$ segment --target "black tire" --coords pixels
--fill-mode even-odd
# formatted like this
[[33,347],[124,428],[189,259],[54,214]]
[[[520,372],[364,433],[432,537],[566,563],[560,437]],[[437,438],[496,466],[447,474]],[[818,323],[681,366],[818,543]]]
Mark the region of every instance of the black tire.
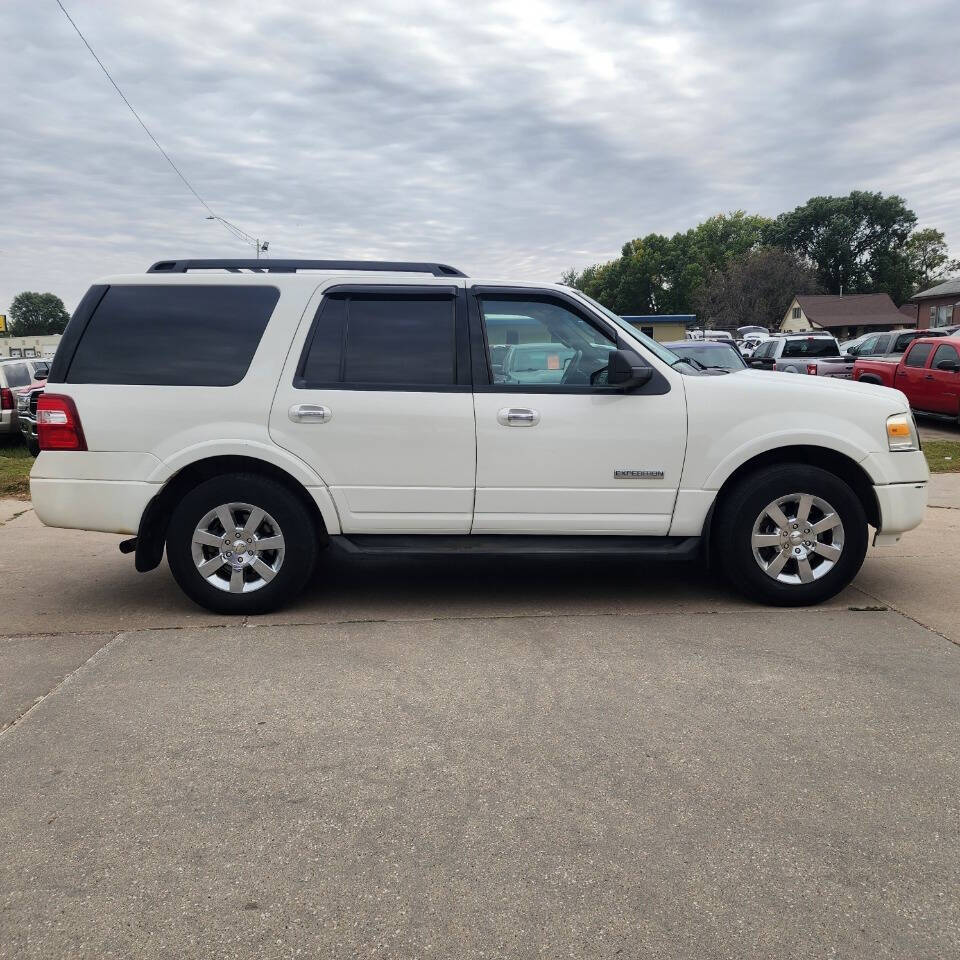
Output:
[[[321,533],[308,509],[297,496],[280,483],[258,474],[228,474],[205,481],[188,492],[176,506],[167,528],[166,543],[168,561],[172,574],[183,591],[198,604],[217,613],[242,615],[263,613],[273,610],[294,599],[302,590],[314,572]],[[194,558],[194,534],[201,521],[220,506],[240,503],[258,507],[274,520],[283,538],[283,555],[278,561],[276,551],[262,554],[266,561],[277,564],[276,572],[270,580],[247,592],[229,592],[229,587],[219,588],[201,574]],[[224,560],[224,566],[213,575],[228,582],[232,570]],[[239,572],[253,582],[266,580],[254,569]],[[203,555],[216,559],[218,548],[206,547]],[[271,532],[262,526],[267,536]]]
[[40,449],[38,441],[31,437],[26,437],[25,440],[28,451],[33,457],[37,457],[39,455]]
[[[738,591],[758,602],[779,606],[802,606],[816,604],[828,599],[848,585],[860,570],[867,548],[868,532],[865,511],[857,495],[845,481],[825,469],[796,463],[766,466],[740,479],[732,489],[724,494],[711,533],[711,545],[716,565]],[[767,507],[778,499],[795,493],[812,495],[830,505],[842,524],[843,541],[838,558],[811,582],[781,582],[764,571],[754,554],[752,539],[755,525]],[[790,558],[781,572],[788,577],[800,577],[800,562],[785,551]],[[781,550],[780,546],[761,549],[763,558],[775,559]],[[810,553],[809,565],[822,565],[825,559],[816,553]],[[812,507],[813,522],[824,515]],[[823,538],[833,537],[832,532],[821,534]],[[768,520],[769,526],[760,531],[777,526]],[[788,538],[792,533],[792,522],[788,527]]]

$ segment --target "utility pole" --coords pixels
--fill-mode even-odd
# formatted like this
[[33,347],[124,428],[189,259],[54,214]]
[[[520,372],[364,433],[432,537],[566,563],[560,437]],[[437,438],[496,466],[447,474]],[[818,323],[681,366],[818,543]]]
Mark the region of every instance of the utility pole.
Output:
[[217,215],[209,215],[204,219],[218,221],[225,226],[232,235],[236,238],[254,245],[256,252],[256,258],[260,259],[261,253],[266,253],[269,248],[269,241],[263,241],[248,234],[235,225],[231,223],[224,218]]

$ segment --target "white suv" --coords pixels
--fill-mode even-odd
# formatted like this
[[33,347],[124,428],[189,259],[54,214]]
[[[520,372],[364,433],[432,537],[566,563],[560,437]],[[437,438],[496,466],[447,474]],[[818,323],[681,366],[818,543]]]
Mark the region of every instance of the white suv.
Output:
[[212,610],[233,613],[263,612],[293,598],[310,579],[320,549],[333,542],[353,552],[595,554],[666,558],[710,554],[739,590],[762,601],[786,606],[819,602],[846,586],[861,566],[871,524],[880,543],[894,542],[924,516],[928,471],[906,399],[898,391],[838,381],[760,373],[704,375],[577,290],[555,285],[475,281],[442,264],[263,260],[160,262],[143,275],[106,278],[89,289],[67,328],[38,406],[39,454],[30,486],[37,515],[47,525],[134,534],[120,549],[135,552],[137,570],[156,568],[166,547],[170,569],[187,595]]

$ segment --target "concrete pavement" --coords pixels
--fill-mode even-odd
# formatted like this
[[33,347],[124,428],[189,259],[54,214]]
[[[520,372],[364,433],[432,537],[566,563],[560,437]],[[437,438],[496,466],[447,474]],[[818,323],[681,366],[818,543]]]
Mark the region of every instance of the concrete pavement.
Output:
[[741,601],[696,567],[650,568],[621,563],[368,560],[328,556],[313,589],[289,611],[238,622],[205,614],[181,597],[165,568],[138,576],[113,537],[44,529],[30,510],[0,524],[0,726],[0,957],[558,957],[944,957],[960,949],[960,595],[954,558],[960,548],[959,479],[941,485],[924,525],[893,549],[873,550],[855,584],[823,609],[773,612]]

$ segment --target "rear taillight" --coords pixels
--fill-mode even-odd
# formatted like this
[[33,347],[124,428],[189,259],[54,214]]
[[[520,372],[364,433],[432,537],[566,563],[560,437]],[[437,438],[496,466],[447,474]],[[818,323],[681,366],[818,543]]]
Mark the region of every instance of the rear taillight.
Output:
[[807,363],[807,374],[810,375],[816,376],[818,371],[817,364],[813,363]]
[[12,410],[14,406],[12,390],[6,387],[0,388],[0,410]]
[[71,397],[47,393],[42,393],[37,404],[37,434],[40,450],[73,450],[86,451],[87,447],[76,406]]

